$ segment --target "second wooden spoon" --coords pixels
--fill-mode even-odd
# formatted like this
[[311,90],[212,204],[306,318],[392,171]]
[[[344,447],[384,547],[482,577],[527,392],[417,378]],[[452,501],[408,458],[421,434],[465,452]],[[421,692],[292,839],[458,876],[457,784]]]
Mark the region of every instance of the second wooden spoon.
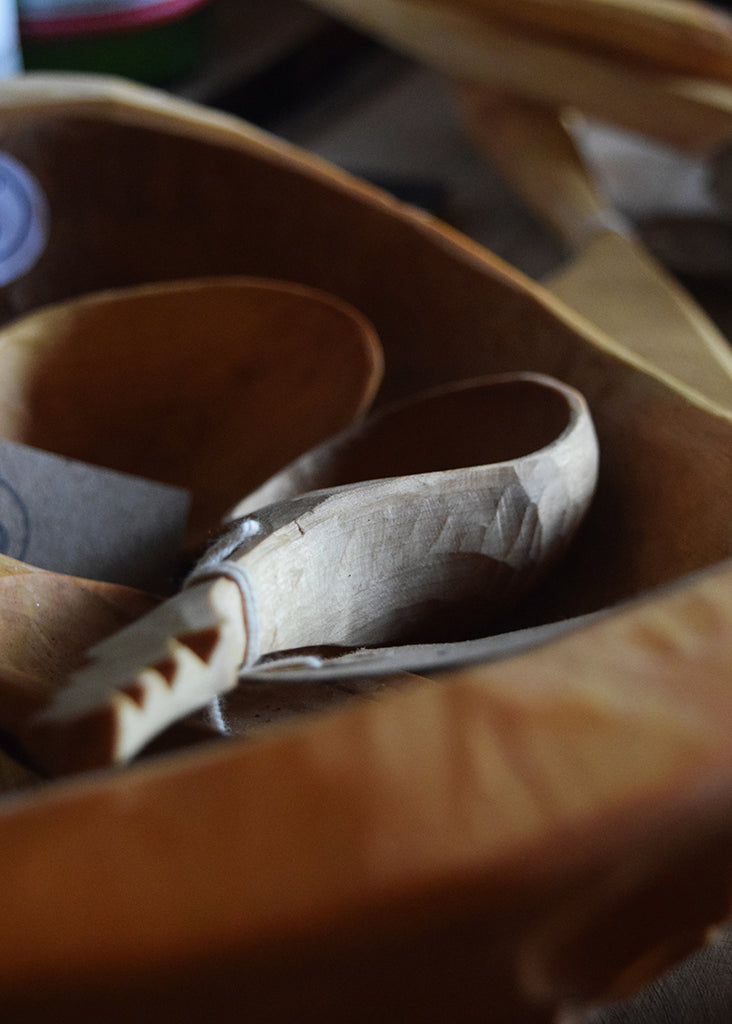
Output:
[[41,309],[15,321],[0,331],[0,436],[87,462],[187,488],[193,497],[188,542],[200,542],[239,496],[262,482],[297,455],[341,429],[367,410],[381,381],[383,360],[380,343],[370,323],[354,307],[326,293],[297,284],[245,277],[226,277],[191,280],[105,291]]

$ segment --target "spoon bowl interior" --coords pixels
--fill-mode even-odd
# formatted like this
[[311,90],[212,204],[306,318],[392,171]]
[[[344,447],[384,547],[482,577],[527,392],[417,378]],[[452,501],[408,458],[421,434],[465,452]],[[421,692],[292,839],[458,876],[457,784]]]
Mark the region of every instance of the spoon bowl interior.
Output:
[[237,504],[227,519],[268,504],[321,488],[337,487],[369,480],[439,472],[513,461],[534,453],[556,441],[569,426],[578,411],[568,402],[568,391],[549,385],[547,378],[530,374],[507,374],[468,380],[436,389],[390,405],[306,453]]

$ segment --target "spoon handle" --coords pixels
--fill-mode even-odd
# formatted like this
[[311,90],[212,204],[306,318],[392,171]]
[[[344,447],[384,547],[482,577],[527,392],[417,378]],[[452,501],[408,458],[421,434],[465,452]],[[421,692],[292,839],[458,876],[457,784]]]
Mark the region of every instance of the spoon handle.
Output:
[[31,722],[23,741],[36,762],[51,773],[63,773],[125,761],[134,755],[154,736],[177,719],[200,708],[236,685],[238,669],[246,657],[247,636],[240,589],[232,579],[219,576],[197,582],[121,631],[104,640],[88,652],[89,663],[71,676],[69,685],[57,691],[52,701]]

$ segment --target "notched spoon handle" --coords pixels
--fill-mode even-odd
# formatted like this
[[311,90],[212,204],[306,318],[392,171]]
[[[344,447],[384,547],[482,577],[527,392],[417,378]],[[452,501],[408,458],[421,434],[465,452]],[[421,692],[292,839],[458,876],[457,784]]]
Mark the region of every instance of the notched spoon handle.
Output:
[[89,650],[88,663],[70,677],[69,685],[58,691],[49,704],[31,720],[23,740],[27,749],[39,766],[55,774],[86,769],[128,760],[168,725],[201,707],[236,685],[238,669],[246,657],[247,637],[240,590],[234,580],[219,576],[197,582],[132,624]]

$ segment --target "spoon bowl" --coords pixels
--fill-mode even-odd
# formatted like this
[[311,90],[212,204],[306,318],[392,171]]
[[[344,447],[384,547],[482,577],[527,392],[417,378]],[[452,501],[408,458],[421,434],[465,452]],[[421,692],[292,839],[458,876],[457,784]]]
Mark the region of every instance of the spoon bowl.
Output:
[[[382,411],[367,422],[305,455],[233,510],[235,516],[252,509],[242,524],[252,539],[242,546],[247,569],[258,590],[261,653],[324,643],[348,645],[442,641],[485,634],[495,613],[509,607],[556,563],[587,510],[597,480],[598,450],[589,410],[578,392],[541,375],[508,374],[439,389]],[[291,549],[282,540],[295,521],[299,538]],[[233,534],[243,529],[235,520]]]

